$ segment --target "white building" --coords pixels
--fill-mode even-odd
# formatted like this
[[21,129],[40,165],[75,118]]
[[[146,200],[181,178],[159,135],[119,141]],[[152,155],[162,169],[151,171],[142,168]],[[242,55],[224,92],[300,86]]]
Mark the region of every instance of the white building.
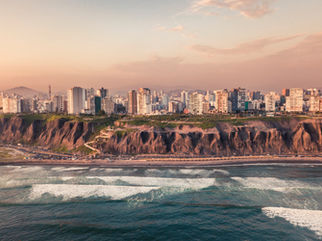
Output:
[[199,114],[197,115],[203,114],[203,95],[198,93],[199,92],[196,92],[189,94],[189,106],[188,108],[190,113],[195,114]]
[[85,90],[82,88],[78,87],[74,87],[68,91],[68,113],[71,114],[80,114],[85,108]]
[[4,97],[3,100],[3,113],[21,113],[21,99],[17,97]]
[[264,99],[265,101],[265,111],[268,112],[275,112],[276,110],[276,104],[280,97],[279,96],[276,92],[271,92],[267,94],[266,94]]
[[321,97],[319,96],[310,96],[309,101],[309,111],[312,112],[317,112],[321,111],[320,108],[320,103]]
[[287,96],[286,99],[286,111],[289,112],[302,112],[303,110],[304,100],[304,90],[300,88],[294,88],[290,89],[290,96]]
[[142,115],[151,114],[152,110],[151,96],[151,92],[150,89],[146,88],[139,88],[137,92],[137,113]]

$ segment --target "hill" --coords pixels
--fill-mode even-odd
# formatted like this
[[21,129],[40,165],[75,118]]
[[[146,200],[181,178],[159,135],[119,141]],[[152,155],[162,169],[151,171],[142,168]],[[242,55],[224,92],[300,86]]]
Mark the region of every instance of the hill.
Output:
[[17,87],[9,89],[4,91],[4,93],[10,95],[14,94],[25,97],[26,98],[33,98],[35,96],[39,96],[41,98],[45,98],[48,96],[45,93],[29,88],[22,86],[18,87]]

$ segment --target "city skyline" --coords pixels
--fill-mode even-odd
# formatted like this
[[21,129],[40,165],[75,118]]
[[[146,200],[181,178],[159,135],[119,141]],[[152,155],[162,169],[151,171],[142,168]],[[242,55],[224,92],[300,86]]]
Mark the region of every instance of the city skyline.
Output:
[[322,58],[322,53],[317,51],[322,45],[322,18],[319,12],[322,6],[322,2],[315,0],[296,2],[288,0],[224,0],[220,1],[208,0],[149,1],[145,0],[106,1],[98,0],[91,1],[79,0],[60,1],[48,0],[38,1],[34,0],[24,1],[3,1],[0,13],[0,30],[4,38],[0,39],[1,52],[3,57],[0,61],[0,91],[17,86],[35,87],[46,92],[48,84],[55,85],[57,91],[61,91],[72,86],[96,87],[103,86],[116,91],[134,89],[144,86],[161,89],[180,88],[220,89],[241,86],[249,89],[276,90],[292,86],[304,88],[314,87],[321,88],[322,73],[319,69]]

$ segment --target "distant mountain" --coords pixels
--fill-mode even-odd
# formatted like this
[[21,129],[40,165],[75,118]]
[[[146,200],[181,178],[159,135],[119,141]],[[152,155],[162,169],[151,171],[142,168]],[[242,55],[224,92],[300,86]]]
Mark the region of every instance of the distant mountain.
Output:
[[34,98],[32,97],[37,96],[41,98],[47,98],[47,95],[45,93],[29,88],[22,86],[18,87],[17,87],[10,89],[4,91],[4,94],[11,95],[15,94],[21,96],[25,97],[26,98]]

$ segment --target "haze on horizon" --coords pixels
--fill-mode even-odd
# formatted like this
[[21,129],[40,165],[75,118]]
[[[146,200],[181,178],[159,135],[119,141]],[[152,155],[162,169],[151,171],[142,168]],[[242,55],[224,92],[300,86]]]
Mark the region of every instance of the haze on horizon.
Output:
[[154,88],[183,88],[216,89],[236,87],[240,86],[251,89],[277,90],[286,87],[322,87],[322,73],[321,69],[322,57],[322,1],[318,0],[295,1],[289,0],[130,0],[0,0],[1,5],[0,14],[0,89],[6,89],[18,86],[25,86],[45,91],[50,83],[57,90],[63,90],[72,86],[97,87],[103,86],[116,90],[125,90],[142,86]]

